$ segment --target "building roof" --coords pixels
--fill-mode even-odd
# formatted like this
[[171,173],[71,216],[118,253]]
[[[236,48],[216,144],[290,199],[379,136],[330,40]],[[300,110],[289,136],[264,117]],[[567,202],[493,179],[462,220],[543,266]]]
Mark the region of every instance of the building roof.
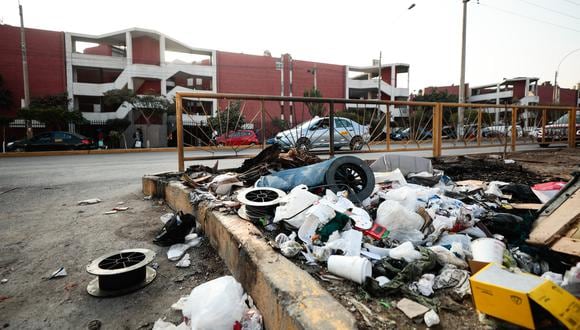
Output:
[[484,88],[495,87],[499,84],[499,85],[503,85],[512,82],[529,80],[531,82],[537,81],[540,79],[536,77],[513,77],[515,78],[504,79],[500,82],[493,83],[484,85],[474,86],[470,88],[473,89],[479,89]]
[[192,47],[168,36],[160,32],[153,30],[135,27],[99,35],[93,35],[70,32],[66,32],[78,41],[93,42],[97,41],[106,42],[115,45],[124,45],[126,40],[125,39],[126,32],[130,32],[135,37],[146,36],[158,39],[163,35],[165,38],[165,45],[167,50],[171,51],[203,55],[211,55],[214,50]]
[[[376,66],[348,66],[348,70],[353,72],[370,73],[377,73],[378,71],[378,65],[374,65]],[[381,68],[387,68],[393,66],[397,67],[397,72],[400,73],[408,72],[410,65],[406,63],[391,63],[389,64],[381,64]],[[399,70],[400,67],[403,70]]]

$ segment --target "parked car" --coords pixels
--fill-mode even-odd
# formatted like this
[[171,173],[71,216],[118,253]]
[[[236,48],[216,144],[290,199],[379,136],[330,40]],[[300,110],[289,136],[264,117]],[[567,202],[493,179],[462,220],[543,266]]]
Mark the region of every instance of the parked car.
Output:
[[[510,125],[507,126],[503,125],[496,125],[494,126],[490,126],[482,128],[482,136],[485,137],[502,137],[506,136],[511,137],[512,135],[512,126]],[[522,137],[523,135],[523,130],[521,126],[517,125],[516,126],[517,137]]]
[[60,131],[55,131],[51,132],[43,133],[35,136],[30,139],[24,139],[7,143],[7,151],[47,151],[70,150],[85,150],[95,148],[96,146],[93,140],[79,134]]
[[[281,132],[276,135],[277,144],[286,150],[293,147],[309,150],[309,149],[321,147],[328,147],[330,142],[330,117],[319,117],[317,116],[312,119],[301,124],[295,127]],[[334,117],[334,143],[333,148],[337,150],[343,147],[347,146],[352,150],[361,150],[370,140],[369,125],[362,125],[350,119],[341,117]]]
[[[473,138],[477,137],[477,125],[475,124],[471,124],[467,125],[464,125],[463,138],[466,139]],[[457,135],[456,128],[455,126],[443,126],[442,129],[442,138],[445,139],[457,139]]]
[[[538,143],[540,147],[548,147],[551,142],[566,140],[568,139],[568,131],[569,115],[565,114],[559,118],[555,121],[545,126],[545,130],[543,133],[541,128],[538,129],[536,137]],[[580,111],[576,111],[576,142],[580,144]]]
[[227,146],[250,145],[254,145],[260,143],[258,138],[254,131],[250,130],[239,130],[235,131],[232,131],[228,133],[223,134],[215,138],[217,144],[221,146]]
[[419,128],[415,130],[411,130],[411,128],[406,128],[403,130],[391,137],[392,140],[398,141],[414,139],[415,140],[425,140],[430,139],[432,138],[432,134],[431,130],[424,128]]

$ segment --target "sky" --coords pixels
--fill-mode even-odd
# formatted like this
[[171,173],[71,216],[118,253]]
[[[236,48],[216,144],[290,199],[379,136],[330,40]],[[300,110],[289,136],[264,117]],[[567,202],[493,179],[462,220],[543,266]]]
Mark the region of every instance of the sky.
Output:
[[[414,91],[430,86],[458,84],[460,72],[462,0],[359,0],[353,1],[307,0],[212,0],[196,1],[176,0],[156,1],[102,0],[98,1],[44,0],[21,0],[24,10],[25,27],[92,34],[101,34],[134,27],[156,30],[193,47],[260,55],[267,49],[276,57],[288,52],[296,59],[348,65],[369,65],[382,54],[382,63],[410,63],[410,90]],[[580,82],[580,0],[471,0],[467,4],[466,81],[472,86],[498,82],[503,79],[521,76],[538,77],[542,81],[554,81],[554,74],[560,62],[558,84],[563,87],[571,88]],[[1,0],[0,5],[0,19],[4,24],[19,25],[18,0]]]

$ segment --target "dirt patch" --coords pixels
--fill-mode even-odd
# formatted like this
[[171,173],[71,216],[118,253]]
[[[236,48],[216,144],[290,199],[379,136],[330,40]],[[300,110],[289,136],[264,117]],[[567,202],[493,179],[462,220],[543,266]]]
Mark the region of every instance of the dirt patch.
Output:
[[[76,196],[67,195],[66,189],[56,194],[37,194],[36,189],[19,189],[14,200],[27,200],[34,208],[23,206],[19,209],[7,210],[0,226],[0,279],[7,279],[6,283],[0,285],[0,327],[6,324],[9,329],[45,329],[49,328],[66,329],[84,329],[92,320],[99,320],[103,329],[151,329],[157,318],[164,317],[177,323],[182,315],[169,309],[181,296],[188,295],[195,286],[229,273],[226,266],[205,238],[199,246],[189,250],[192,266],[184,269],[178,268],[166,258],[167,247],[159,247],[152,244],[152,240],[162,225],[159,216],[171,210],[158,201],[145,201],[138,192],[103,199],[102,203],[80,207],[75,204]],[[120,297],[98,298],[87,295],[86,286],[93,277],[86,272],[85,267],[92,260],[106,253],[128,248],[145,248],[153,250],[157,255],[153,262],[158,264],[157,277],[151,284],[140,290]],[[68,273],[66,277],[50,280],[42,279],[60,267],[65,267]],[[121,200],[130,210],[111,215],[104,215]]]

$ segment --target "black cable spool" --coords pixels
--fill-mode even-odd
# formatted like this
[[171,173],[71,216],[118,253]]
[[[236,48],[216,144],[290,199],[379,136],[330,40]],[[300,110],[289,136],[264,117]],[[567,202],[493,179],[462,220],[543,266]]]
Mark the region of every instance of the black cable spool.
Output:
[[262,187],[260,188],[251,188],[243,191],[238,194],[237,198],[243,205],[239,213],[240,217],[254,222],[261,223],[264,219],[268,223],[274,216],[276,208],[279,204],[280,199],[286,195],[284,192],[278,189],[266,187]]
[[86,268],[87,272],[97,276],[87,285],[87,292],[91,295],[99,297],[119,296],[139,289],[151,283],[156,277],[156,273],[154,269],[147,266],[155,257],[155,253],[147,249],[129,249],[111,253],[100,257],[92,261]]

